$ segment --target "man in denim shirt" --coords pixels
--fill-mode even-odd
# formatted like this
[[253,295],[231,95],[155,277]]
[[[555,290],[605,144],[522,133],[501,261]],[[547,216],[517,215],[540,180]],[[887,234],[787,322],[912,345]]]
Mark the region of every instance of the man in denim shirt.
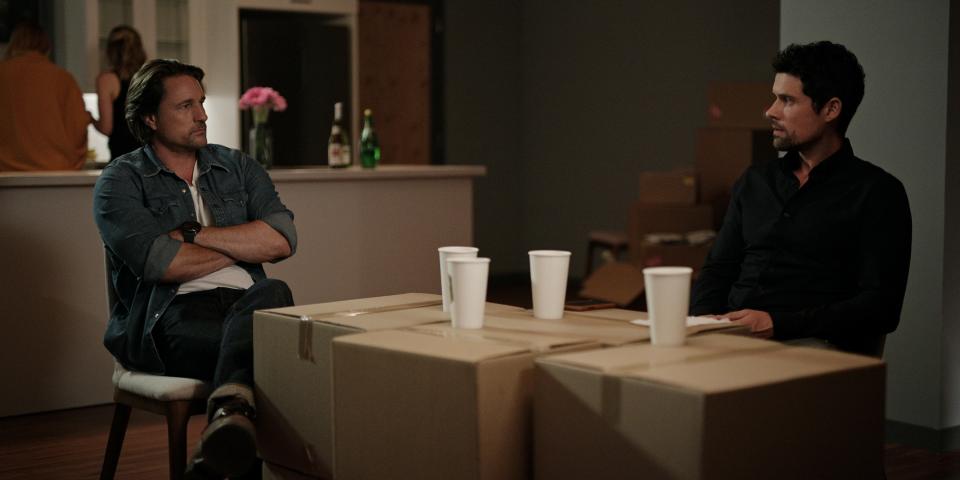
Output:
[[270,179],[262,167],[239,151],[207,143],[202,69],[170,60],[154,60],[143,67],[132,79],[126,107],[126,122],[144,147],[118,158],[105,168],[95,187],[94,214],[111,266],[110,276],[119,300],[113,307],[103,343],[125,367],[146,372],[212,381],[214,391],[209,398],[209,424],[202,437],[200,451],[187,470],[231,477],[248,471],[255,461],[252,349],[252,314],[257,309],[293,305],[290,289],[283,282],[266,278],[261,262],[278,261],[294,254],[297,239],[292,214],[281,202]]

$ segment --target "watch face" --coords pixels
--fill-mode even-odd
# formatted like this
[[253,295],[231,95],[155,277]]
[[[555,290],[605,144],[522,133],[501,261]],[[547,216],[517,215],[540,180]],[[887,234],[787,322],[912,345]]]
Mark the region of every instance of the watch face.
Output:
[[196,235],[202,228],[201,224],[195,221],[188,221],[181,224],[180,229],[185,241],[188,243],[193,243]]

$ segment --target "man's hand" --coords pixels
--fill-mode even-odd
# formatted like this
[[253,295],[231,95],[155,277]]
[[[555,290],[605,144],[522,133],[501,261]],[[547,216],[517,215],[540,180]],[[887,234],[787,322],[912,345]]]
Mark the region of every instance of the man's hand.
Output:
[[773,334],[773,324],[771,316],[767,312],[745,309],[728,313],[722,316],[728,318],[732,321],[746,326],[750,328],[750,332],[755,336],[761,338],[770,338]]

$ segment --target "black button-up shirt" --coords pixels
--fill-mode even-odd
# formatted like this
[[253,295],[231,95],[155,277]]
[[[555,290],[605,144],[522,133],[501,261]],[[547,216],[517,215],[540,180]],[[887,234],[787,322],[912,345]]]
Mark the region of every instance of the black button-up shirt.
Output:
[[877,337],[897,329],[909,270],[911,243],[911,216],[903,183],[877,166],[855,157],[848,140],[841,149],[811,170],[807,182],[801,187],[794,173],[802,161],[796,152],[790,152],[782,158],[750,167],[736,183],[723,226],[694,287],[691,298],[691,314],[720,314],[745,308],[770,312],[776,339],[820,337],[841,345],[855,343],[858,338]]

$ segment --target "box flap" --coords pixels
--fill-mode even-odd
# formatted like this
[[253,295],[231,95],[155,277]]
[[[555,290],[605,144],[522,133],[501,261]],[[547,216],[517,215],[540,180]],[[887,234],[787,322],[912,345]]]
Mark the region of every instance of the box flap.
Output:
[[578,316],[617,321],[628,323],[637,319],[648,319],[648,313],[643,311],[619,309],[610,308],[612,309],[590,310],[591,311],[576,312],[577,317]]
[[334,314],[345,314],[352,313],[356,315],[384,310],[391,308],[414,308],[441,304],[442,300],[440,295],[419,293],[408,293],[395,295],[347,300],[317,304],[295,306],[264,310],[268,312],[299,318],[306,316],[314,319]]
[[413,328],[405,330],[386,330],[339,337],[334,340],[334,345],[350,345],[382,349],[472,363],[477,363],[486,360],[514,355],[548,351],[557,348],[591,343],[583,340],[504,331],[467,330],[437,325],[436,328]]
[[573,366],[579,368],[611,374],[635,376],[654,366],[663,365],[683,364],[689,361],[704,358],[713,358],[753,351],[781,349],[785,348],[781,343],[734,335],[704,335],[688,338],[685,345],[674,347],[653,346],[652,344],[642,344],[585,352],[570,353],[538,359],[538,362]]
[[632,264],[620,262],[609,262],[600,266],[585,279],[579,295],[585,298],[598,299],[613,302],[618,305],[630,305],[643,291],[644,283],[642,271]]
[[667,365],[653,365],[643,369],[631,369],[625,376],[710,394],[743,389],[862,368],[884,368],[884,361],[870,357],[807,347],[789,347],[743,352],[702,362],[697,361]]
[[563,318],[554,320],[544,320],[533,317],[531,311],[519,311],[517,312],[499,312],[486,317],[484,326],[485,330],[528,332],[535,332],[539,334],[596,341],[605,345],[619,345],[646,340],[650,337],[648,329],[641,326],[623,322],[585,316],[565,311]]
[[565,335],[555,335],[548,332],[541,332],[526,330],[491,328],[486,326],[481,329],[462,329],[454,328],[450,323],[441,323],[416,326],[405,329],[410,331],[459,340],[478,341],[491,341],[520,347],[532,352],[543,352],[566,346],[579,345],[585,343],[586,339],[578,337],[571,338]]

